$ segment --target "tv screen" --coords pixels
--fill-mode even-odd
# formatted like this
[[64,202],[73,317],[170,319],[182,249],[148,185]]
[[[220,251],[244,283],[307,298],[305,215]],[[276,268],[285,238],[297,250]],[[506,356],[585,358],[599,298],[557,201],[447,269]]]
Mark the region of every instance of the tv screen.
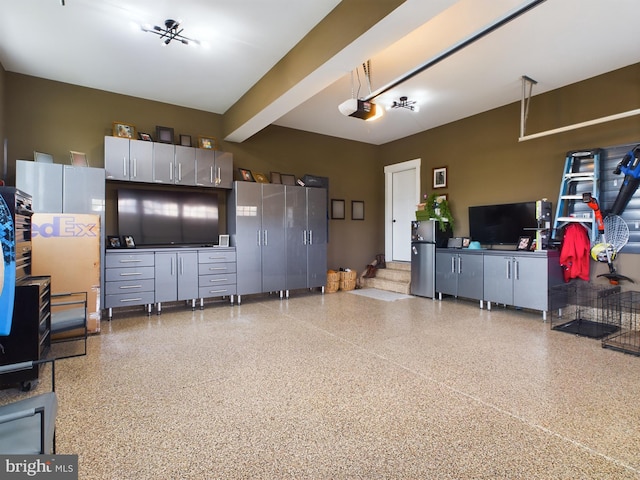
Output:
[[521,236],[534,236],[537,225],[536,214],[536,202],[529,202],[469,207],[469,224],[471,240],[489,245],[516,244]]
[[118,229],[120,235],[132,235],[137,246],[192,245],[207,245],[216,243],[218,238],[218,198],[216,193],[135,189],[118,189]]

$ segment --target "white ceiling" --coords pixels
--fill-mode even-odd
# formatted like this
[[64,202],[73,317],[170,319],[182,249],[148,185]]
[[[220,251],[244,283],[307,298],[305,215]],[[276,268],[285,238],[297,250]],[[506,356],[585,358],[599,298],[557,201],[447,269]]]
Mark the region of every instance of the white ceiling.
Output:
[[[537,80],[534,95],[635,63],[640,62],[640,40],[636,26],[640,13],[640,0],[549,0],[375,99],[376,104],[387,106],[403,94],[420,103],[420,113],[399,109],[387,111],[384,117],[372,123],[340,115],[336,106],[352,96],[351,71],[370,58],[372,69],[371,87],[374,92],[481,31],[495,21],[533,0],[408,0],[387,17],[253,117],[226,138],[231,141],[242,141],[271,123],[312,132],[376,144],[381,144],[520,100],[522,92],[521,75],[527,75]],[[339,3],[339,0],[65,0],[66,7],[58,0],[0,0],[0,63],[9,71],[223,114],[311,30]],[[174,42],[164,47],[158,37],[131,26],[133,22],[162,25],[167,18],[181,19],[184,35],[209,43],[208,48],[193,48]],[[361,83],[357,95],[365,98],[370,92],[359,68]],[[519,118],[514,118],[514,132],[518,132]]]

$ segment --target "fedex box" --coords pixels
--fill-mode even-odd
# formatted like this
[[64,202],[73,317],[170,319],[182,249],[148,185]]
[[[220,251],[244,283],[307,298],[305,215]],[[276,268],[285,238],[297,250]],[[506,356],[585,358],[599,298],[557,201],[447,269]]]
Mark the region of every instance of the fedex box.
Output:
[[100,331],[100,216],[91,214],[45,213],[35,213],[32,217],[32,275],[51,275],[51,294],[70,292],[87,292],[87,301],[88,329],[92,334]]

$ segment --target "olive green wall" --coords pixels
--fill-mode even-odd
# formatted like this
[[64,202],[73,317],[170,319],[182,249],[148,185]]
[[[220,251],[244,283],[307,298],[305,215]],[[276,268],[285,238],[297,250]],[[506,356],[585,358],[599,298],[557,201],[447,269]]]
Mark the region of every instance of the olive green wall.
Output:
[[[423,193],[430,193],[432,167],[448,166],[448,187],[440,192],[448,194],[456,221],[456,236],[468,235],[467,207],[471,205],[535,200],[545,197],[556,203],[566,151],[640,142],[640,117],[633,117],[525,142],[518,143],[520,106],[518,102],[381,146],[376,146],[274,126],[266,128],[241,144],[220,142],[220,149],[234,153],[234,165],[264,173],[273,171],[301,176],[307,173],[330,178],[329,197],[347,201],[347,220],[329,220],[328,267],[356,267],[360,272],[376,254],[384,251],[384,166],[421,157]],[[174,127],[175,134],[222,136],[221,116],[205,112],[6,72],[4,76],[5,102],[0,111],[0,121],[4,115],[6,136],[9,140],[9,182],[14,180],[15,159],[31,159],[35,149],[53,154],[57,162],[66,164],[69,150],[86,151],[91,166],[103,167],[103,136],[111,134],[112,122],[119,121],[134,124],[138,130],[154,134],[156,125]],[[527,132],[532,133],[637,108],[640,104],[640,63],[533,98]],[[616,265],[621,273],[633,277],[640,266],[639,256],[622,253]],[[366,221],[351,221],[349,213],[351,200],[364,200]],[[107,215],[114,213],[113,193],[108,195]],[[594,273],[601,273],[606,266],[598,263]],[[108,221],[107,230],[115,227]]]
[[[386,165],[417,158],[422,158],[421,181],[422,193],[432,193],[432,168],[448,166],[447,187],[436,191],[448,194],[456,225],[455,236],[468,236],[468,206],[475,205],[530,201],[546,198],[556,204],[567,151],[640,142],[640,116],[610,122],[518,143],[520,128],[520,101],[506,106],[433,129],[381,146],[379,153]],[[526,133],[531,134],[640,108],[640,63],[532,98]],[[633,277],[640,267],[640,256],[622,253],[615,265],[621,273]],[[606,265],[598,264],[595,270],[598,274],[606,271]]]
[[5,125],[5,81],[6,73],[2,65],[0,63],[0,153],[0,180],[4,180],[4,169],[5,161],[8,162],[8,159],[4,159],[4,142],[6,138]]
[[[86,152],[90,166],[100,167],[104,165],[104,135],[111,135],[113,121],[134,124],[139,131],[155,134],[156,125],[172,127],[176,136],[189,133],[194,141],[199,134],[221,138],[221,116],[210,113],[8,72],[6,76],[7,103],[6,112],[9,143],[9,182],[15,182],[15,159],[32,159],[34,150],[51,153],[57,163],[67,163],[70,150]],[[343,198],[349,206],[351,200],[365,200],[365,221],[337,220],[329,220],[328,266],[332,268],[347,267],[363,270],[375,255],[384,251],[384,234],[379,230],[384,201],[382,170],[375,160],[377,148],[371,145],[274,126],[270,126],[241,144],[220,141],[220,149],[234,153],[234,166],[268,174],[272,171],[294,174],[298,177],[308,174],[330,177],[329,198]],[[117,233],[114,220],[116,183],[107,187],[107,234]],[[227,229],[221,208],[221,231]],[[225,192],[221,190],[220,201],[224,208]]]

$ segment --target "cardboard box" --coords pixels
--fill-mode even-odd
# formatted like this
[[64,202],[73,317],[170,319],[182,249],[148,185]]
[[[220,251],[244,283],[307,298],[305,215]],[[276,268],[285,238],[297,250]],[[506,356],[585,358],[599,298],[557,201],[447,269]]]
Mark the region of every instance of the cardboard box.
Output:
[[101,270],[100,259],[100,216],[89,214],[37,213],[32,216],[32,275],[51,275],[51,294],[69,292],[87,292],[88,329],[90,333],[100,332],[100,274]]

